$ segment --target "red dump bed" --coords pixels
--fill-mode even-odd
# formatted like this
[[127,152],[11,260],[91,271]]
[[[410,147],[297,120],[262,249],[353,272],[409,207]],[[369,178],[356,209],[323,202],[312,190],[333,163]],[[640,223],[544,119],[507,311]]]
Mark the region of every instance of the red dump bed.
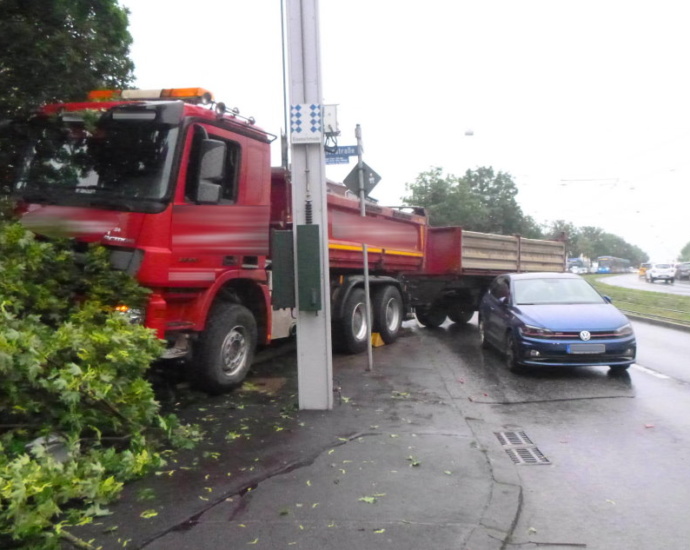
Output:
[[[361,269],[363,256],[363,243],[368,246],[370,270],[381,273],[417,272],[423,269],[424,259],[424,244],[426,225],[426,217],[402,211],[398,209],[371,204],[367,204],[365,217],[360,216],[360,201],[341,184],[329,183],[327,196],[328,214],[328,231],[331,269]],[[272,226],[278,228],[287,228],[291,224],[289,184],[286,184],[285,171],[275,168],[272,173],[271,220]]]

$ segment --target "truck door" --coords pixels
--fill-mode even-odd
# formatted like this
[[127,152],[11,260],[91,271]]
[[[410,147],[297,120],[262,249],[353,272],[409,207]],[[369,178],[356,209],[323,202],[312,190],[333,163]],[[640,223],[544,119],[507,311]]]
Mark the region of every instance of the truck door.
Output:
[[205,286],[212,283],[220,273],[233,268],[237,269],[262,267],[269,245],[270,189],[270,161],[268,157],[268,145],[224,129],[204,124],[193,124],[187,131],[172,219],[172,259],[170,282],[195,286]]

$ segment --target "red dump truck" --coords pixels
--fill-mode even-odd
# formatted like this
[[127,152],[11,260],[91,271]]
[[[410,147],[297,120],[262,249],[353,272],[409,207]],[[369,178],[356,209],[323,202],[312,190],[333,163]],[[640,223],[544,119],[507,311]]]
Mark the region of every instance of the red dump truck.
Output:
[[[255,349],[294,331],[294,293],[290,177],[288,171],[270,167],[270,142],[275,138],[221,103],[215,103],[207,90],[195,89],[93,91],[86,102],[47,105],[27,119],[10,124],[25,148],[13,195],[24,204],[22,222],[39,235],[69,235],[78,243],[98,242],[111,250],[111,265],[132,275],[152,291],[145,311],[129,312],[167,342],[166,358],[192,357],[194,382],[212,392],[221,392],[240,383],[249,369]],[[564,243],[465,231],[457,227],[430,227],[422,209],[382,207],[370,201],[362,218],[358,201],[344,186],[329,181],[327,201],[333,344],[347,353],[365,350],[367,331],[363,285],[362,244],[368,244],[373,329],[388,344],[397,338],[403,319],[413,311],[424,326],[440,326],[448,317],[455,322],[468,322],[493,276],[508,271],[563,271],[565,263]],[[308,282],[310,265],[298,265],[298,270]]]

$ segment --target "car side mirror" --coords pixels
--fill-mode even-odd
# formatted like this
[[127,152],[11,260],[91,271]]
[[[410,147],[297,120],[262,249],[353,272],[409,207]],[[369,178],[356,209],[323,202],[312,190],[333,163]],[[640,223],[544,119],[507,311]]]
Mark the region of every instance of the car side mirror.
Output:
[[603,296],[604,300],[608,303],[612,303],[613,300],[612,299],[610,296]]

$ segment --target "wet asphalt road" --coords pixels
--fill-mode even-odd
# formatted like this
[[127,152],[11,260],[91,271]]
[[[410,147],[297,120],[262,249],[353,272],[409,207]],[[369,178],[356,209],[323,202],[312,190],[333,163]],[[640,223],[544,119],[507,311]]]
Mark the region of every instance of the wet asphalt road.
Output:
[[644,278],[639,278],[638,274],[624,274],[603,278],[602,282],[613,285],[633,289],[667,293],[686,296],[690,296],[690,281],[686,280],[676,280],[673,284],[669,284],[662,281],[657,281],[653,283],[646,282]]
[[466,413],[483,419],[493,432],[524,432],[550,463],[536,465],[516,464],[523,487],[523,504],[509,548],[582,548],[608,550],[663,548],[686,548],[690,539],[690,522],[686,520],[690,502],[688,486],[690,441],[690,333],[634,322],[639,348],[638,362],[625,376],[610,376],[606,368],[542,369],[515,376],[507,370],[500,355],[492,351],[482,351],[478,343],[476,325],[474,321],[466,327],[446,325],[436,332],[414,327],[422,345],[435,346],[457,357],[464,375],[461,382],[471,397]]

